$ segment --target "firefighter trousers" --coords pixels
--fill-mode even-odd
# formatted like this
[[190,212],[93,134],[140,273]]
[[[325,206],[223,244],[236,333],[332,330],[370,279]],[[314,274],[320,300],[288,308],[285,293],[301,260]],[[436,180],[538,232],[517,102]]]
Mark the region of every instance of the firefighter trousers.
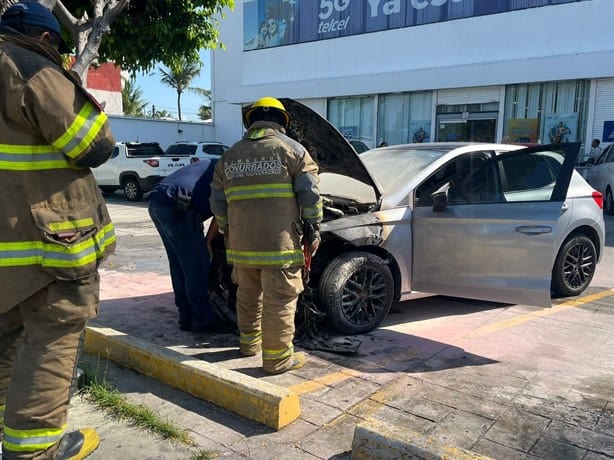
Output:
[[55,281],[0,316],[0,413],[4,407],[4,427],[2,451],[3,459],[51,459],[66,428],[70,389],[74,376],[81,338],[88,319],[97,314],[99,301],[99,277],[97,272],[86,278],[73,281]]
[[255,355],[262,349],[262,365],[265,370],[271,372],[278,372],[288,369],[291,365],[292,361],[295,326],[294,322],[298,296],[303,290],[302,267],[261,269],[236,266],[233,269],[233,279],[238,286],[237,291],[237,321],[240,332],[240,352],[245,355]]

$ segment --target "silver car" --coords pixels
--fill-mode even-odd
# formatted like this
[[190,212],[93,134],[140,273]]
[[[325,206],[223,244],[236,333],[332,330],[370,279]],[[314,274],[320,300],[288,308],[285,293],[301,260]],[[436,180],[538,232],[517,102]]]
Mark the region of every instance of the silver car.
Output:
[[586,174],[588,178],[588,182],[596,189],[602,193],[605,201],[604,206],[606,212],[610,215],[614,215],[614,144],[610,144],[604,151],[596,161],[594,165],[587,168]]
[[604,240],[603,197],[574,170],[579,144],[568,144],[531,147],[497,144],[441,143],[399,145],[371,150],[359,156],[335,129],[310,109],[291,99],[281,99],[293,120],[287,133],[306,146],[319,165],[325,218],[321,226],[322,243],[311,264],[310,282],[304,294],[326,314],[327,323],[343,334],[360,334],[376,328],[386,317],[393,302],[407,300],[415,291],[499,302],[550,307],[552,296],[575,296],[588,288],[603,251]]

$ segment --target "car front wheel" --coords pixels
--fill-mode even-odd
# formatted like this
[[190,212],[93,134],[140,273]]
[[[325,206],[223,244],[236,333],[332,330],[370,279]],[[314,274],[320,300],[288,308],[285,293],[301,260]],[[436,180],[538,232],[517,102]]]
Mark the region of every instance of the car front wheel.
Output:
[[595,247],[591,239],[584,235],[575,235],[566,241],[560,249],[555,262],[552,275],[552,290],[555,295],[568,296],[575,296],[581,294],[589,285],[594,275],[597,261],[597,255]]
[[320,280],[319,290],[321,303],[328,316],[331,326],[339,332],[347,334],[361,334],[372,330],[379,326],[388,314],[392,304],[394,292],[394,281],[388,265],[379,257],[369,253],[356,251],[343,254],[332,261],[325,269]]
[[138,201],[142,198],[143,194],[142,190],[139,184],[137,179],[133,177],[129,177],[124,180],[123,185],[124,196],[131,201]]

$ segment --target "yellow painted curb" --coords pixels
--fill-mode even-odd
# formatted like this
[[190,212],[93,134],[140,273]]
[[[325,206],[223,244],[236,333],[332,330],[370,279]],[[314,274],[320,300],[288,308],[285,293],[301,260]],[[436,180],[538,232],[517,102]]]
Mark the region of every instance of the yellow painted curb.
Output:
[[84,343],[85,351],[113,361],[212,403],[249,419],[254,420],[277,430],[287,425],[298,418],[300,414],[300,402],[297,394],[285,388],[175,352],[108,328],[87,326]]
[[446,445],[430,437],[399,427],[394,426],[386,422],[371,418],[356,426],[352,445],[351,460],[398,459],[431,460],[437,459],[446,460],[493,460],[493,459],[468,450]]

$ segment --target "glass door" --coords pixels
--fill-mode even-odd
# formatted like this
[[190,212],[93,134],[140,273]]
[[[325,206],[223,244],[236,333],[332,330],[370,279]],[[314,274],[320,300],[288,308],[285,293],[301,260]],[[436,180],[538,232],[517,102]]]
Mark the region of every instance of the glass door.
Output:
[[496,138],[496,113],[467,113],[463,114],[438,114],[436,126],[436,140],[439,142],[479,142],[488,143],[495,142]]

